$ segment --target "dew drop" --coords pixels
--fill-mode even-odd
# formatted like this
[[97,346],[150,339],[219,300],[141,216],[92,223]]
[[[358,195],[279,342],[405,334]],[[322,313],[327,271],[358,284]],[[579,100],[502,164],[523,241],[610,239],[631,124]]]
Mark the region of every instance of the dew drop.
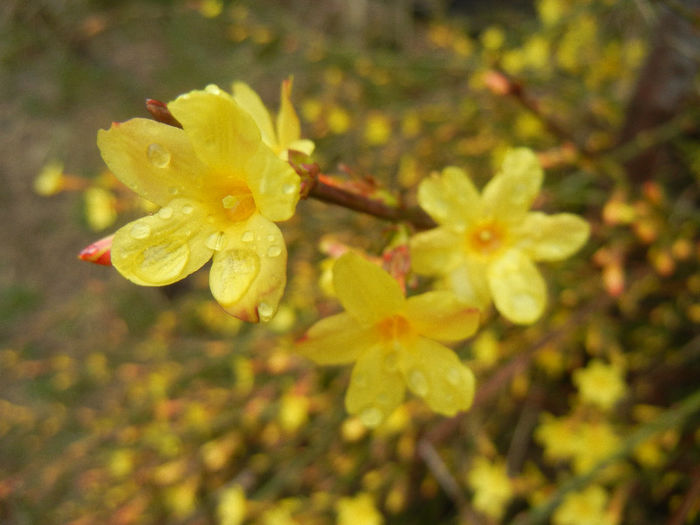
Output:
[[146,224],[140,222],[133,225],[130,230],[129,233],[130,236],[135,239],[140,240],[148,238],[151,234],[151,228]]
[[267,237],[267,241],[271,243],[275,241],[276,239],[277,238],[273,235],[268,235]]
[[282,252],[282,251],[281,247],[274,245],[276,246],[270,246],[267,251],[267,255],[270,257],[275,257],[279,256]]
[[492,232],[488,230],[481,230],[479,233],[479,239],[484,242],[487,242],[491,240],[493,236]]
[[224,248],[225,244],[225,237],[223,232],[215,232],[210,235],[206,240],[205,245],[209,248],[216,251],[220,251]]
[[182,208],[182,213],[186,215],[190,215],[192,214],[194,210],[193,206],[189,205],[184,205]]
[[253,232],[251,231],[247,231],[243,233],[241,238],[243,242],[251,242],[253,241],[255,237]]
[[167,206],[162,208],[158,211],[158,216],[163,219],[170,219],[173,215],[173,209]]
[[379,408],[375,407],[368,407],[361,411],[359,415],[360,420],[368,427],[376,427],[383,419],[383,413]]
[[263,301],[258,304],[257,310],[260,317],[261,321],[266,322],[271,320],[275,312],[273,307],[267,303]]
[[157,143],[153,143],[148,146],[147,151],[147,157],[150,162],[154,166],[158,168],[164,168],[168,166],[171,159],[171,155],[169,151],[163,146]]
[[415,393],[423,398],[427,394],[429,390],[427,380],[423,372],[413,369],[409,374],[408,381],[410,386]]
[[282,193],[289,195],[293,194],[297,190],[297,186],[294,184],[287,183],[289,184],[284,184],[282,187]]
[[392,351],[387,354],[384,359],[384,368],[389,372],[396,372],[398,368],[398,357],[396,352]]
[[458,386],[460,384],[461,380],[461,375],[457,369],[450,369],[447,373],[446,377],[448,382],[452,385],[454,386]]
[[519,311],[528,311],[537,309],[537,304],[535,300],[532,296],[523,293],[519,293],[514,295],[511,300],[513,308]]
[[174,196],[178,194],[180,190],[179,189],[179,188],[172,186],[174,187],[169,187],[168,190],[169,194],[173,195]]

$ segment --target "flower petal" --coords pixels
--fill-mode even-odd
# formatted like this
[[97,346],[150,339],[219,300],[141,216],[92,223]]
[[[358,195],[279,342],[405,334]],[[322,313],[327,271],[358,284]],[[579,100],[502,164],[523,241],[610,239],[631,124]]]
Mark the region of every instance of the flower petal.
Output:
[[448,273],[445,277],[445,282],[449,290],[453,292],[462,303],[482,309],[486,308],[491,303],[491,294],[487,279],[487,265],[483,262],[475,258],[465,258],[461,264]]
[[205,212],[196,201],[185,199],[175,199],[157,213],[129,223],[116,232],[112,243],[111,258],[113,266],[128,279],[140,285],[153,286],[167,285],[182,279],[201,267],[211,258],[212,250],[206,246],[206,240],[212,232],[205,219]]
[[250,157],[245,167],[246,177],[246,182],[252,193],[257,207],[262,215],[272,221],[282,221],[287,220],[293,216],[299,198],[300,184],[300,178],[290,165],[278,157],[268,148],[261,143],[257,149]]
[[387,354],[382,347],[376,346],[365,351],[359,358],[352,371],[350,383],[345,400],[346,408],[350,414],[358,414],[365,425],[372,427],[376,426],[392,414],[404,399],[405,391],[404,380],[392,361],[387,362]]
[[419,397],[423,398],[430,408],[436,412],[450,416],[461,410],[467,410],[472,404],[475,388],[475,380],[472,371],[464,365],[453,351],[437,342],[421,337],[414,339],[412,346],[399,353],[399,367],[410,390]]
[[443,227],[439,227],[434,229],[418,233],[410,239],[411,263],[412,268],[416,273],[426,275],[442,275],[457,265],[462,255],[460,248],[463,241],[461,236],[450,229]]
[[137,118],[121,123],[114,123],[110,129],[98,131],[97,143],[103,158],[108,167],[126,186],[153,203],[164,206],[177,194],[193,198],[198,198],[201,181],[207,175],[208,169],[196,156],[188,138],[183,130],[148,119]]
[[423,336],[440,341],[455,341],[467,338],[477,331],[480,314],[478,309],[460,302],[453,293],[445,291],[434,291],[408,298],[404,313],[414,329]]
[[280,149],[288,149],[290,144],[299,139],[301,135],[300,125],[298,117],[291,102],[292,79],[291,78],[284,81],[281,86],[280,103],[280,109],[277,118],[277,127]]
[[308,156],[312,154],[315,148],[314,142],[308,139],[300,139],[292,142],[288,145],[288,149],[301,152]]
[[527,214],[523,222],[513,233],[517,240],[516,245],[535,261],[539,260],[554,261],[565,259],[580,249],[589,237],[590,227],[588,223],[580,217],[576,215],[565,213],[553,215],[549,215],[539,212],[532,212]]
[[221,176],[227,176],[236,179],[243,179],[244,169],[252,153],[256,152],[261,139],[259,130],[253,118],[236,103],[231,96],[215,86],[208,86],[206,90],[192,91],[179,97],[168,104],[168,108],[176,119],[182,124],[184,130],[191,142],[198,157]]
[[523,216],[531,206],[540,189],[543,178],[543,172],[539,161],[534,153],[526,148],[518,148],[507,151],[501,169],[489,182],[484,189],[482,196],[483,214],[512,223],[522,220]]
[[263,141],[274,150],[278,147],[278,141],[274,129],[272,120],[269,112],[256,92],[243,82],[233,82],[233,98],[241,107],[250,114],[259,128]]
[[339,258],[333,266],[333,283],[338,298],[345,309],[363,325],[372,324],[384,318],[397,312],[403,305],[405,301],[403,293],[398,283],[384,270],[353,252],[348,252]]
[[269,321],[275,314],[286,283],[286,269],[287,251],[281,232],[275,224],[258,214],[254,214],[250,219],[241,223],[236,223],[225,232],[225,236],[221,241],[221,250],[214,253],[212,266],[210,272],[210,288],[215,298],[228,313],[247,322]]
[[439,177],[432,177],[421,181],[418,192],[418,200],[422,208],[438,223],[453,226],[463,226],[478,218],[480,210],[480,198],[478,192],[465,172],[457,167],[446,167]]
[[488,283],[496,307],[499,312],[512,322],[520,324],[530,324],[534,322],[542,315],[546,302],[546,285],[539,271],[531,260],[525,254],[518,250],[512,249],[491,264],[488,269]]
[[345,312],[322,319],[311,327],[304,338],[296,344],[298,352],[319,364],[324,365],[344,364],[357,360],[361,353],[370,348],[377,340],[376,332],[370,328],[362,328],[357,321],[349,313]]

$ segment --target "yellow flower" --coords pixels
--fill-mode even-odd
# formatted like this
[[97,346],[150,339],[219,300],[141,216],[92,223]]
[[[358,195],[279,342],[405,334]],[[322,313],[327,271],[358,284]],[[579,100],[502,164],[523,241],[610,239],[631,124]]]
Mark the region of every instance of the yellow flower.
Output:
[[246,111],[251,115],[260,130],[263,142],[269,146],[283,160],[288,160],[288,150],[298,151],[310,156],[315,146],[311,140],[301,139],[300,121],[291,103],[292,78],[282,82],[280,98],[280,107],[275,126],[273,124],[272,117],[257,94],[246,83],[238,82],[233,83],[233,96],[235,101]]
[[353,498],[341,498],[337,503],[338,525],[382,525],[384,521],[382,516],[376,508],[371,496],[366,493],[361,493]]
[[349,252],[338,259],[335,264],[333,278],[335,291],[346,312],[323,319],[314,325],[299,346],[300,352],[320,364],[343,364],[355,361],[346,398],[346,407],[349,413],[358,415],[367,426],[377,426],[403,401],[406,386],[428,404],[432,410],[450,416],[461,410],[467,410],[473,401],[474,379],[472,372],[463,364],[452,350],[433,340],[454,341],[466,338],[477,330],[479,311],[460,303],[452,293],[441,291],[431,292],[406,299],[398,283],[379,267],[365,260],[355,253]]
[[508,502],[512,496],[513,490],[511,481],[507,474],[505,464],[501,462],[493,463],[482,457],[476,458],[468,476],[469,486],[474,490],[473,502],[474,508],[491,518],[498,520],[502,515]]
[[598,406],[604,410],[610,410],[625,394],[626,387],[622,372],[619,367],[613,365],[609,365],[598,359],[594,359],[585,368],[576,370],[573,374],[573,380],[578,388],[581,399],[586,402]]
[[597,485],[593,485],[580,492],[573,492],[566,495],[560,507],[554,512],[552,520],[555,525],[613,525],[614,522],[611,517],[606,511],[608,497],[604,489]]
[[99,130],[98,145],[107,165],[120,180],[143,197],[161,207],[158,212],[125,225],[114,235],[111,260],[119,272],[136,284],[154,286],[171,284],[191,274],[213,258],[209,281],[214,298],[231,314],[246,321],[267,321],[274,315],[286,283],[286,248],[281,232],[274,222],[288,219],[293,215],[299,196],[299,178],[291,167],[279,158],[262,142],[255,122],[230,96],[214,85],[205,90],[189,92],[167,105],[184,129],[141,118],[113,124],[110,130]]
[[528,211],[540,189],[543,173],[536,156],[529,149],[521,148],[507,151],[500,171],[479,194],[466,174],[458,168],[448,167],[437,177],[425,180],[419,185],[418,202],[440,226],[418,234],[411,239],[412,267],[419,274],[444,276],[446,283],[462,300],[485,307],[492,298],[499,312],[514,323],[531,324],[542,315],[546,301],[546,285],[534,262],[562,260],[578,250],[588,238],[589,226],[582,218],[571,214],[550,215]]

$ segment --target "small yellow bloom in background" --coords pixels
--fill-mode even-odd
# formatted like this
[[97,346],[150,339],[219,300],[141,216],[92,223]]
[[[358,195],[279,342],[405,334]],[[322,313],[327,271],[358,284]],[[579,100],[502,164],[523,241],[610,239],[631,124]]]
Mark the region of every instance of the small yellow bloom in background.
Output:
[[281,233],[275,222],[292,218],[299,196],[300,177],[263,142],[256,123],[230,96],[214,85],[204,90],[190,92],[169,103],[168,108],[182,125],[181,129],[147,119],[136,118],[98,132],[98,145],[106,164],[121,181],[138,194],[161,207],[157,213],[134,221],[119,229],[114,236],[111,253],[112,263],[121,274],[138,285],[161,286],[178,281],[202,267],[208,260],[213,258],[209,279],[211,291],[215,298],[231,315],[250,322],[267,321],[274,315],[286,284],[286,247]]
[[507,505],[513,494],[512,482],[508,476],[505,463],[501,462],[493,463],[483,457],[477,457],[468,475],[468,482],[474,493],[472,501],[474,508],[492,519],[498,520],[503,514]]
[[202,0],[198,8],[199,12],[206,18],[214,18],[220,15],[223,9],[223,0]]
[[552,521],[554,525],[614,525],[614,521],[611,516],[607,513],[606,508],[608,504],[608,498],[607,494],[603,488],[597,485],[593,485],[580,492],[573,492],[566,495],[562,503],[554,512]]
[[219,494],[219,501],[217,507],[217,516],[219,525],[239,525],[244,521],[247,509],[246,497],[243,488],[239,485],[235,485],[221,490]]
[[371,112],[368,117],[365,125],[364,138],[367,144],[374,146],[385,144],[390,138],[392,131],[391,123],[386,116],[378,112]]
[[37,177],[35,178],[33,186],[36,193],[43,196],[49,196],[54,195],[62,191],[64,187],[64,165],[59,161],[54,160],[49,162],[43,166]]
[[288,150],[298,151],[311,156],[315,146],[313,142],[307,139],[302,139],[299,119],[291,103],[292,78],[283,81],[280,96],[280,108],[274,126],[272,118],[259,96],[246,83],[236,81],[233,85],[233,96],[235,101],[252,116],[260,131],[263,142],[269,146],[282,160],[288,160]]
[[452,293],[443,291],[430,292],[406,299],[398,283],[385,271],[350,251],[338,259],[333,269],[333,283],[338,298],[346,312],[323,319],[310,328],[305,338],[298,345],[299,352],[320,364],[329,365],[349,363],[355,361],[345,402],[349,413],[358,415],[367,426],[375,427],[388,417],[403,401],[406,387],[426,402],[433,411],[450,416],[471,406],[474,393],[474,376],[452,350],[435,341],[457,341],[470,336],[477,330],[479,314],[477,309],[463,305]]
[[332,106],[328,112],[327,118],[328,126],[331,132],[335,134],[340,134],[344,133],[349,129],[352,122],[352,119],[350,115],[345,109],[338,106]]
[[100,231],[105,229],[112,225],[117,219],[116,206],[116,199],[112,193],[102,188],[96,187],[91,187],[85,191],[84,195],[85,203],[85,214],[88,225],[93,231]]
[[510,321],[520,324],[533,324],[543,313],[546,302],[546,288],[544,280],[533,262],[562,260],[577,251],[589,237],[589,225],[578,216],[565,213],[553,215],[528,211],[540,189],[543,173],[535,154],[527,148],[517,148],[506,153],[500,172],[495,175],[480,194],[463,170],[448,166],[441,175],[421,181],[418,193],[419,203],[438,224],[437,228],[415,235],[411,240],[412,265],[416,273],[443,277],[447,286],[466,302],[484,307],[493,299],[496,309]]
[[384,523],[383,517],[377,509],[371,496],[366,493],[361,493],[352,498],[341,498],[337,503],[337,515],[338,513],[337,525],[380,525]]
[[626,394],[626,386],[622,371],[619,367],[612,364],[607,364],[598,359],[593,359],[585,368],[574,371],[573,376],[573,380],[579,391],[579,395],[584,402],[595,405],[604,410],[609,410]]

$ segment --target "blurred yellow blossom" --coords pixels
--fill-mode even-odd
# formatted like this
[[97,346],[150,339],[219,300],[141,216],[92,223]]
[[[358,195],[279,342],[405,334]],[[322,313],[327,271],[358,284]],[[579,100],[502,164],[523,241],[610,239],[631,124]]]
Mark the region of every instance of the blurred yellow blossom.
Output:
[[491,26],[486,28],[480,36],[481,44],[482,42],[483,47],[489,50],[497,50],[501,48],[505,42],[505,34],[503,30],[499,27],[495,26]]
[[476,457],[468,475],[469,486],[474,490],[473,501],[474,508],[491,518],[498,520],[502,515],[508,502],[513,494],[512,482],[508,476],[505,463],[498,461],[493,463],[483,457]]
[[337,106],[332,106],[329,111],[327,116],[328,126],[331,132],[335,134],[340,134],[344,133],[349,129],[351,122],[351,115],[344,109]]
[[245,518],[247,505],[244,490],[240,485],[234,485],[222,489],[219,494],[219,501],[217,507],[217,525],[240,525]]
[[273,124],[272,117],[255,91],[243,82],[234,82],[233,87],[233,98],[240,106],[252,116],[260,131],[263,142],[269,146],[282,160],[287,160],[289,150],[298,151],[310,156],[315,146],[313,142],[307,139],[302,139],[299,119],[291,103],[292,78],[283,81],[280,96],[280,107],[275,126]]
[[432,410],[449,416],[470,407],[474,392],[474,378],[472,372],[463,364],[452,350],[435,341],[456,341],[470,336],[476,331],[479,315],[478,311],[461,303],[449,292],[431,292],[406,299],[398,283],[386,272],[352,251],[338,258],[333,270],[334,289],[346,312],[323,319],[313,326],[298,346],[300,352],[320,364],[342,364],[356,361],[346,397],[346,406],[350,414],[358,414],[366,426],[377,426],[397,408],[404,398],[406,384],[412,392],[425,400]]
[[371,112],[367,118],[365,126],[364,138],[368,145],[380,145],[386,143],[390,138],[392,130],[391,123],[386,116],[378,112]]
[[605,511],[608,504],[608,498],[607,494],[603,488],[597,485],[593,485],[581,491],[568,493],[564,498],[563,502],[556,510],[553,515],[553,521],[554,525],[615,525],[612,517]]
[[288,433],[293,433],[308,421],[308,414],[310,403],[309,398],[303,395],[289,392],[282,396],[280,401],[279,416],[279,420],[282,430]]
[[198,8],[199,12],[206,18],[214,18],[220,15],[223,9],[223,0],[202,0]]
[[63,164],[59,161],[54,160],[45,164],[36,178],[35,178],[33,187],[36,193],[43,196],[48,196],[56,194],[63,190],[64,184],[64,169]]
[[286,247],[281,232],[273,222],[287,220],[293,215],[299,196],[299,177],[290,166],[275,155],[262,141],[255,121],[226,93],[214,85],[204,90],[190,92],[169,103],[168,108],[184,129],[141,118],[113,124],[110,130],[98,132],[98,142],[103,158],[114,174],[130,188],[161,207],[157,213],[134,221],[119,229],[113,239],[111,261],[119,272],[137,284],[149,286],[163,286],[178,281],[195,271],[213,257],[209,280],[213,296],[231,315],[250,322],[272,319],[286,284]]
[[465,301],[485,307],[492,298],[498,311],[513,323],[532,324],[542,315],[546,301],[546,285],[534,262],[562,260],[577,251],[587,240],[590,226],[577,215],[564,213],[553,215],[528,211],[540,189],[543,173],[535,154],[530,149],[520,148],[506,152],[501,169],[479,194],[465,172],[455,166],[444,169],[441,175],[421,181],[418,193],[419,203],[439,225],[436,229],[419,233],[411,239],[412,268],[419,274],[443,276],[446,285]]
[[96,187],[91,187],[86,190],[84,194],[86,219],[89,227],[93,230],[98,231],[106,229],[114,223],[117,217],[116,208],[116,199],[112,193],[102,188]]
[[342,498],[337,501],[337,525],[380,525],[384,523],[384,519],[376,507],[370,494],[365,493],[361,493],[351,498]]
[[584,368],[577,369],[573,374],[573,381],[577,386],[581,399],[585,402],[595,405],[604,410],[609,410],[626,394],[626,386],[624,380],[623,373],[619,366],[611,364],[607,364],[598,359],[594,359]]

